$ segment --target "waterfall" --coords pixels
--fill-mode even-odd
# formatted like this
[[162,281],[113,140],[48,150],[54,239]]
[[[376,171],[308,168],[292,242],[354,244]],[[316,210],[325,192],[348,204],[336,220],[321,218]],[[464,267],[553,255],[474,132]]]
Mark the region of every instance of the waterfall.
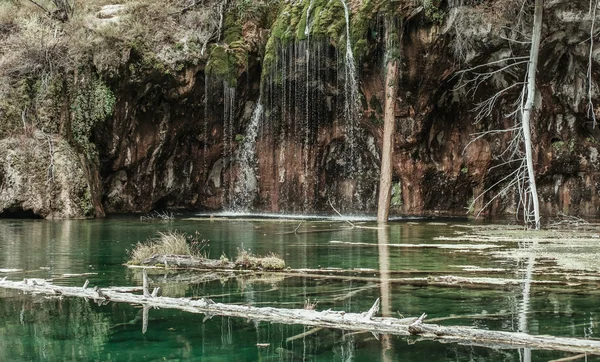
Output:
[[[232,166],[233,156],[232,148],[233,138],[233,126],[235,115],[235,108],[236,88],[230,86],[225,80],[223,83],[224,98],[223,121],[223,157],[228,165],[229,174],[224,177],[224,183],[226,192],[225,195],[225,201],[233,195],[233,170]],[[226,201],[223,205],[227,205]]]
[[345,0],[340,0],[343,5],[346,25],[346,47],[344,67],[344,73],[345,77],[344,84],[344,116],[346,123],[346,138],[349,148],[349,155],[347,173],[350,178],[355,179],[356,183],[354,195],[356,196],[357,206],[360,210],[364,205],[362,198],[362,186],[360,178],[363,170],[361,159],[357,154],[357,148],[359,144],[359,131],[360,103],[358,83],[358,78],[356,70],[356,66],[351,43],[349,10]]
[[257,195],[258,189],[256,170],[257,166],[256,143],[259,125],[263,115],[263,106],[260,97],[252,115],[250,122],[245,133],[242,145],[238,148],[237,157],[239,169],[239,175],[235,185],[232,206],[234,212],[247,212],[251,207]]
[[311,144],[310,140],[311,101],[311,60],[310,62],[311,52],[310,31],[311,29],[310,14],[315,0],[311,0],[306,12],[306,24],[304,33],[307,38],[304,51],[305,59],[305,80],[304,84],[305,90],[305,105],[303,125],[302,151],[303,169],[303,175],[302,192],[304,201],[303,204],[303,209],[306,213],[309,210],[310,204],[309,194],[310,184],[314,184],[310,175],[310,148]]
[[310,23],[310,13],[312,9],[314,2],[314,0],[311,0],[307,9],[306,16],[306,21],[305,30],[304,32],[305,36],[309,37],[311,24]]
[[209,99],[209,76],[205,74],[204,87],[204,117],[202,126],[203,134],[202,140],[203,142],[203,153],[202,165],[204,171],[208,169],[207,161],[209,129],[208,130],[209,125],[208,118],[209,112],[208,108],[210,104]]
[[[262,115],[252,120],[258,122],[256,136],[260,158],[254,177],[241,170],[233,192],[236,199],[245,192],[245,176],[253,179],[258,175],[262,180],[258,202],[235,201],[231,206],[238,207],[260,205],[279,212],[310,212],[316,207],[321,207],[329,196],[342,208],[365,209],[360,195],[363,189],[373,189],[365,181],[368,175],[360,174],[370,160],[363,158],[363,137],[359,126],[361,111],[358,75],[352,47],[350,13],[346,0],[341,0],[344,12],[338,0],[328,2],[324,10],[316,0],[306,0],[296,6],[303,6],[300,14],[306,17],[305,26],[293,31],[300,37],[291,42],[286,39],[272,39],[270,52],[274,55],[263,70],[261,88]],[[340,39],[330,40],[320,29],[315,36],[317,24],[324,11],[335,11],[340,20],[345,17],[346,27],[341,29]],[[244,168],[252,165],[238,157],[237,166]],[[240,148],[246,148],[250,139],[247,134]]]
[[352,49],[350,31],[350,25],[349,10],[345,0],[339,0],[343,3],[346,25],[346,47],[344,69],[345,73],[344,92],[345,96],[344,113],[347,122],[346,135],[350,146],[351,154],[351,159],[356,159],[355,154],[356,142],[358,127],[358,121],[360,110],[358,88],[358,84],[355,61]]

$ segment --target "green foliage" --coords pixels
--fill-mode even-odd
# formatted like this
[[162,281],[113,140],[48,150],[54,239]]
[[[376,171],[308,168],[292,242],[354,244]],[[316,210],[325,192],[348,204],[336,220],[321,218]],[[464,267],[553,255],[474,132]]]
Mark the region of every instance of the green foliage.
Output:
[[468,173],[468,169],[467,167],[463,167],[461,170],[461,173],[466,175]]
[[240,143],[242,143],[243,142],[245,138],[244,135],[240,134],[236,134],[235,138],[235,142]]
[[95,215],[95,210],[92,199],[91,193],[89,188],[88,186],[85,190],[83,197],[81,200],[81,207],[83,216],[88,217],[94,217]]
[[573,153],[575,149],[575,141],[574,139],[570,139],[569,141],[568,148],[570,153]]
[[369,30],[374,22],[375,19],[379,13],[381,4],[381,0],[365,0],[357,13],[354,17],[351,23],[351,35],[353,42],[353,49],[355,57],[359,58],[365,56],[368,51],[368,45],[366,40]]
[[309,36],[313,39],[327,39],[340,48],[345,42],[345,19],[343,6],[340,1],[317,0],[313,0],[313,5],[307,19],[307,14],[310,4],[310,0],[305,0],[297,3],[289,2],[284,8],[280,10],[271,30],[271,35],[268,41],[263,59],[263,69],[269,69],[277,60],[277,54],[278,50],[300,40],[304,40],[308,37],[305,33],[307,21],[310,21],[310,31]]
[[432,21],[432,22],[440,24],[444,21],[446,14],[444,11],[439,8],[440,2],[439,0],[422,0],[422,2],[425,12],[426,17]]
[[107,118],[112,115],[116,100],[114,95],[110,88],[99,79],[92,76],[90,80],[83,82],[76,90],[71,109],[73,115],[72,119],[71,128],[74,142],[85,151],[88,156],[95,156],[96,151],[94,146],[90,141],[93,127],[102,122]]
[[234,86],[237,81],[237,69],[236,64],[237,64],[235,56],[230,52],[228,47],[221,45],[212,46],[208,62],[206,68],[206,72],[227,82],[230,86]]
[[241,21],[234,13],[230,12],[225,18],[225,25],[224,44],[216,44],[211,47],[209,58],[206,68],[207,73],[225,81],[231,86],[235,86],[239,74],[248,68],[248,53],[249,51],[247,43],[243,35]]
[[553,142],[552,145],[553,149],[557,152],[561,150],[561,149],[565,143],[564,141],[556,141],[558,142]]
[[345,46],[345,33],[346,23],[343,5],[340,1],[332,1],[324,3],[320,1],[315,7],[313,25],[311,32],[314,36],[326,37],[334,42],[343,41]]
[[391,195],[390,206],[394,207],[398,207],[402,205],[403,201],[402,200],[402,191],[401,184],[400,182],[396,182],[392,184],[392,190]]

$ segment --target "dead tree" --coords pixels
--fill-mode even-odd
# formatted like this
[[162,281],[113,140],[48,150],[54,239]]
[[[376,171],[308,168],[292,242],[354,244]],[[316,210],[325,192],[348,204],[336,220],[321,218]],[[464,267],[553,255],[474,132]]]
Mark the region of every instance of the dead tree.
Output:
[[391,19],[387,19],[386,22],[386,73],[384,89],[384,130],[382,148],[378,205],[377,221],[381,223],[388,220],[391,195],[392,178],[393,168],[392,163],[394,143],[393,141],[395,130],[395,109],[398,78],[398,72],[399,44],[396,33],[394,23]]
[[[457,72],[460,80],[455,90],[463,88],[467,90],[467,94],[475,95],[481,85],[500,73],[508,74],[515,79],[519,78],[522,66],[527,65],[524,81],[516,81],[476,104],[473,110],[475,114],[475,122],[491,117],[499,100],[513,93],[515,88],[521,87],[521,91],[515,102],[513,110],[506,116],[514,119],[515,123],[513,127],[506,129],[496,129],[475,134],[473,139],[467,146],[481,138],[506,133],[513,134],[508,146],[501,154],[496,156],[505,161],[493,167],[516,165],[514,170],[477,196],[474,200],[472,205],[499,185],[504,185],[503,189],[494,196],[481,208],[480,212],[484,210],[498,197],[509,189],[516,188],[519,194],[519,203],[518,208],[522,209],[524,222],[538,230],[540,226],[540,218],[539,203],[535,178],[531,133],[531,122],[535,109],[536,76],[542,26],[543,0],[535,0],[531,37],[524,36],[523,32],[516,29],[509,31],[511,35],[504,38],[514,46],[509,47],[508,53],[500,54],[497,59],[491,60],[487,63]],[[524,44],[529,46],[527,55],[520,55],[516,53]],[[519,12],[519,20],[515,23],[522,24],[521,17],[524,12]]]
[[[540,218],[539,203],[533,163],[533,157],[531,141],[531,128],[530,123],[535,101],[537,64],[539,53],[541,36],[543,11],[543,0],[536,0],[535,5],[532,38],[526,85],[527,99],[521,110],[522,126],[522,130],[524,141],[526,162],[527,164],[527,175],[529,187],[526,193],[526,197],[524,205],[525,221],[533,225],[536,229],[540,229]],[[531,208],[533,212],[533,220],[530,212]]]

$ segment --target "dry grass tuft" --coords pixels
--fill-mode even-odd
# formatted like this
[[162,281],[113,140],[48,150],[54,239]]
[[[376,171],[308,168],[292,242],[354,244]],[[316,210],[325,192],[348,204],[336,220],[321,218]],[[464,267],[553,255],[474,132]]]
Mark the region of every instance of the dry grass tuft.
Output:
[[130,252],[130,259],[128,263],[136,265],[140,264],[145,260],[155,255],[186,255],[198,257],[205,257],[201,254],[201,250],[207,245],[207,240],[199,240],[197,232],[195,236],[188,236],[187,234],[176,231],[170,231],[166,232],[157,232],[158,236],[143,243],[139,241],[136,245]]
[[238,255],[235,262],[236,266],[245,269],[273,270],[283,270],[285,267],[285,261],[277,255],[273,253],[270,253],[265,256],[258,256],[251,253],[244,249],[238,249]]

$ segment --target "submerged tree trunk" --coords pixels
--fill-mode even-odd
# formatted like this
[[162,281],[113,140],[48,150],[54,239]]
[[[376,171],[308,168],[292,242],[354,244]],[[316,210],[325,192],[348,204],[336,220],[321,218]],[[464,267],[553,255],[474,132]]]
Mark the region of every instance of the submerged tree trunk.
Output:
[[[542,26],[543,6],[543,0],[535,0],[534,21],[530,54],[527,79],[527,99],[522,111],[522,126],[525,146],[528,178],[530,196],[533,208],[534,218],[533,223],[536,229],[540,229],[540,220],[539,203],[535,178],[531,140],[531,131],[530,123],[532,111],[535,105],[536,79],[537,64],[539,52]],[[526,221],[530,220],[528,205],[525,205]]]
[[388,219],[391,196],[392,176],[393,170],[392,166],[393,150],[394,144],[393,139],[395,131],[395,110],[398,76],[398,62],[397,49],[399,46],[395,32],[394,22],[388,19],[386,22],[386,67],[384,113],[384,128],[381,161],[377,222],[386,222]]

